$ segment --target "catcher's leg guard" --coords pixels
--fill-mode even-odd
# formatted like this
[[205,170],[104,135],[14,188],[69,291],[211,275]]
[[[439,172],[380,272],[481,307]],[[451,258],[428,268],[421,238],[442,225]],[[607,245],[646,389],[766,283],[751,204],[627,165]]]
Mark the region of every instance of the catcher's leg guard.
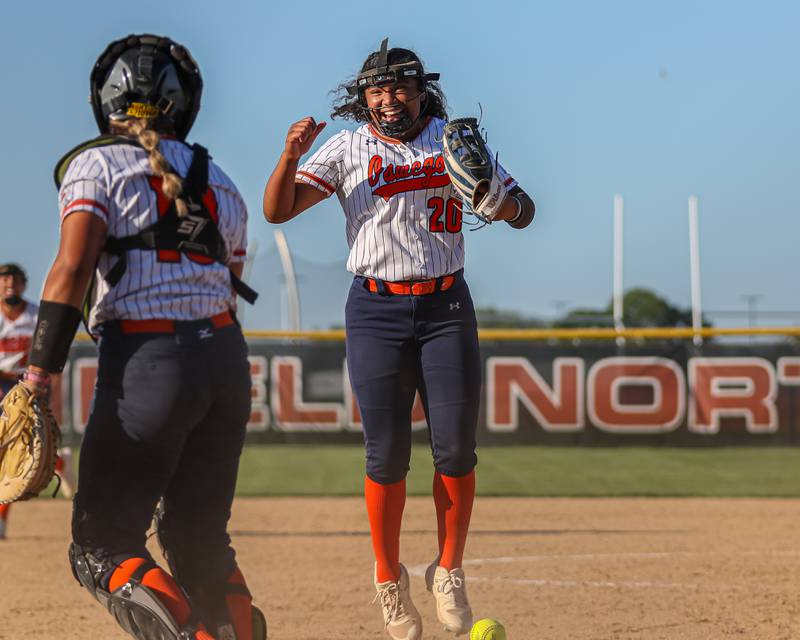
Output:
[[252,597],[241,572],[237,567],[226,582],[196,584],[189,588],[192,604],[197,607],[197,611],[201,619],[217,638],[228,640],[267,640],[267,622],[261,610],[252,605]]
[[252,605],[252,597],[243,575],[232,557],[209,555],[206,548],[196,546],[197,539],[184,529],[179,522],[169,521],[163,500],[156,510],[154,523],[160,548],[172,573],[185,589],[198,616],[215,637],[226,640],[267,640],[267,624],[263,613]]
[[114,617],[117,622],[125,631],[138,640],[214,640],[201,625],[197,625],[193,619],[190,605],[180,588],[170,575],[161,569],[150,559],[127,556],[110,558],[87,551],[73,544],[70,548],[69,557],[75,577]]
[[267,640],[267,629],[266,620],[262,611],[252,605],[252,597],[241,571],[237,567],[224,586],[224,609],[217,614],[218,618],[216,629],[220,637],[224,638],[225,625],[229,625],[235,630],[235,635],[229,637],[233,640]]

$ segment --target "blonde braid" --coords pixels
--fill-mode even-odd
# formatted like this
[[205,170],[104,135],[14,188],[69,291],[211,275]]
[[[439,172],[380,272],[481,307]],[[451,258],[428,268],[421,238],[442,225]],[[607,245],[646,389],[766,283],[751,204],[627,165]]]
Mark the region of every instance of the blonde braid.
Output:
[[162,178],[162,191],[167,198],[174,201],[178,217],[184,217],[188,215],[188,206],[185,200],[179,197],[183,187],[183,179],[178,175],[170,171],[171,167],[159,149],[160,133],[152,127],[152,121],[148,119],[135,119],[127,122],[127,130],[138,138],[139,142],[148,153],[150,166],[155,175]]

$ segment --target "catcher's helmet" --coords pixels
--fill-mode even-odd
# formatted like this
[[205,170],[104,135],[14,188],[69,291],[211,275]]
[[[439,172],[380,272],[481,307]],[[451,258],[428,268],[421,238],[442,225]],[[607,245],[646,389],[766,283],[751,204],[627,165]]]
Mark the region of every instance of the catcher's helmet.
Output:
[[[357,96],[362,107],[367,110],[366,100],[363,91],[371,86],[381,86],[398,82],[409,78],[417,80],[421,93],[427,93],[427,83],[439,79],[440,73],[426,73],[420,60],[416,53],[408,49],[400,48],[388,49],[388,38],[384,38],[379,50],[370,54],[365,61],[360,72],[353,83],[346,88],[350,96]],[[395,123],[389,124],[374,123],[384,133],[391,136],[401,135],[410,129],[416,123],[407,116]]]
[[422,89],[424,89],[427,81],[436,81],[440,78],[440,73],[426,73],[418,56],[412,50],[397,48],[388,49],[388,37],[381,42],[380,50],[369,55],[354,83],[348,87],[348,92],[352,95],[356,95],[366,87],[391,83],[408,78],[413,78],[418,80]]
[[178,138],[183,139],[188,135],[199,110],[203,84],[198,66],[187,49],[169,38],[148,34],[129,36],[111,43],[99,57],[90,76],[90,98],[95,118],[101,133],[109,133],[109,120],[123,120],[134,117],[155,118],[170,125]]

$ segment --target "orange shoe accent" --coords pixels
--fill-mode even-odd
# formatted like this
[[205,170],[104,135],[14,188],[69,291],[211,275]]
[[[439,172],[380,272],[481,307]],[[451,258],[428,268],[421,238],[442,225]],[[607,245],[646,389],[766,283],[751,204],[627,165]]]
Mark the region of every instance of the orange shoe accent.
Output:
[[406,496],[406,484],[405,480],[390,484],[382,485],[365,476],[365,497],[371,532],[371,536],[374,553],[377,562],[376,577],[378,582],[398,581],[400,576],[400,566],[399,562],[401,525]]
[[[463,558],[475,494],[475,474],[474,470],[467,475],[460,477],[452,477],[436,473],[434,479],[434,498],[437,514],[438,529],[440,541],[440,554],[439,565],[449,570],[462,567]],[[441,486],[437,491],[437,482]]]
[[[252,607],[252,597],[244,593],[233,593],[226,596],[226,605],[230,616],[233,623],[237,638],[244,640],[251,640],[253,632],[252,625],[253,620]],[[228,579],[228,584],[240,585],[246,589],[247,587],[244,577],[238,567]]]
[[0,519],[5,520],[7,519],[11,506],[10,502],[9,504],[0,504]]

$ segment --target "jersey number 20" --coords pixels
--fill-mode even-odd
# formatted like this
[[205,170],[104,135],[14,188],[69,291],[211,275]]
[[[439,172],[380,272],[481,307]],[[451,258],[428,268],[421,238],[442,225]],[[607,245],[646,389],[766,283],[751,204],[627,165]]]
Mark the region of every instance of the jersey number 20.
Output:
[[456,233],[460,232],[462,228],[462,204],[460,200],[455,198],[450,198],[445,202],[442,197],[431,197],[426,204],[432,211],[429,218],[429,231],[436,233],[444,233],[442,232]]

